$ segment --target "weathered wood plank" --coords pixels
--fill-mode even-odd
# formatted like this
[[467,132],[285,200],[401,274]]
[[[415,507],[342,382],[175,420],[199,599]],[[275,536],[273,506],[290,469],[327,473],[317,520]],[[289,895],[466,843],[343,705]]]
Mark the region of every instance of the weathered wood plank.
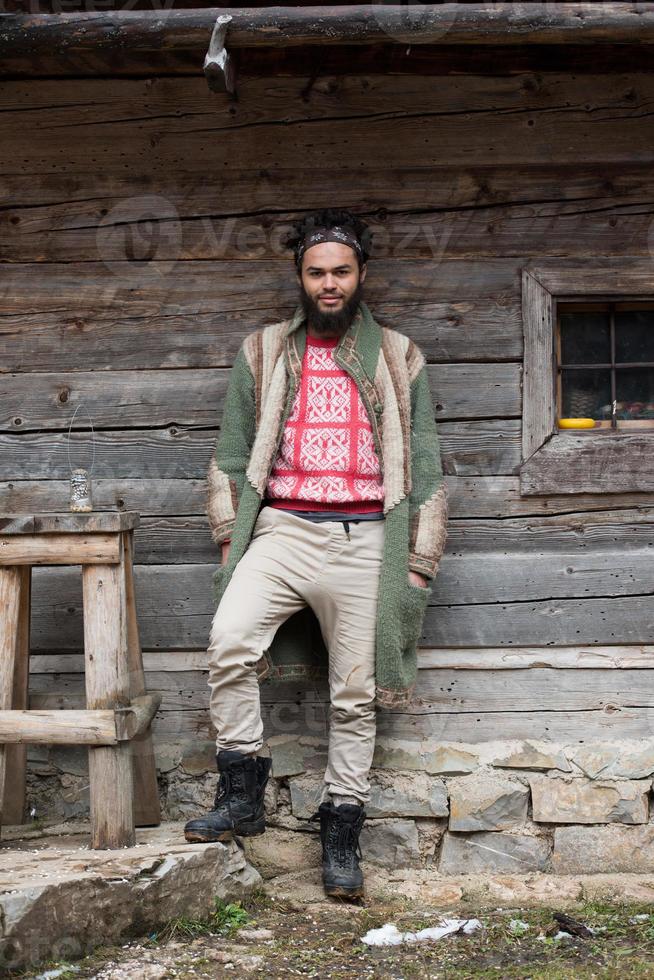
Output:
[[[427,668],[420,671],[416,694],[429,703],[426,710],[451,714],[455,710],[490,713],[495,712],[555,710],[583,711],[625,707],[654,708],[654,658],[648,668],[641,668],[636,675],[627,667],[618,671],[589,668],[581,672],[573,669],[561,670],[545,667],[514,671],[485,669]],[[208,708],[209,695],[206,671],[152,672],[148,678],[150,692],[161,696],[162,712]],[[289,682],[281,685],[263,684],[261,690],[262,700],[267,703],[290,702],[296,700],[328,702],[327,683],[311,684]],[[77,674],[57,676],[56,681],[48,674],[37,676],[34,681],[34,693],[47,694],[56,687],[57,694],[69,697],[83,695],[83,677]]]
[[5,535],[0,533],[0,565],[49,565],[102,564],[119,563],[119,541],[116,535],[106,534],[41,534],[27,535],[21,533]]
[[[424,4],[413,17],[402,4],[384,5],[371,16],[368,4],[255,8],[224,7],[222,13],[229,16],[227,42],[229,49],[293,47],[309,44],[332,46],[343,44],[368,45],[393,39],[398,43],[419,45],[438,42],[450,45],[497,44],[529,45],[583,43],[654,43],[654,14],[639,3],[563,3],[545,11],[540,3],[527,3],[493,10],[482,4]],[[38,54],[68,56],[71,33],[77,38],[73,49],[83,55],[115,46],[144,53],[181,48],[201,54],[206,48],[206,33],[215,23],[214,9],[171,9],[165,18],[153,19],[147,10],[113,10],[100,14],[88,11],[40,15],[38,22],[26,15],[13,14],[4,28],[0,51],[5,59]]]
[[[583,671],[539,667],[513,672],[489,669],[425,668],[420,671],[418,695],[429,702],[430,711],[450,713],[458,707],[463,711],[489,712],[498,711],[571,710],[594,710],[609,705],[627,707],[654,707],[654,658],[648,668],[640,668],[635,676],[630,669],[610,670],[588,668]],[[161,710],[166,711],[208,707],[209,694],[206,671],[151,672],[148,678],[150,692],[162,696]],[[300,681],[277,685],[264,684],[261,689],[262,699],[268,702],[301,700],[328,701],[327,683],[307,684]],[[34,678],[33,692],[47,694],[56,687],[57,695],[83,696],[83,676],[78,674],[58,675],[55,683],[50,675],[44,674]]]
[[91,512],[81,513],[51,510],[29,513],[24,507],[17,515],[8,508],[5,514],[0,510],[0,534],[5,535],[27,535],[42,534],[46,535],[67,534],[78,535],[113,533],[135,528],[139,523],[139,513],[98,508]]
[[[0,329],[1,371],[24,372],[62,370],[119,370],[131,368],[229,367],[243,338],[254,329],[291,315],[297,302],[290,261],[272,263],[253,261],[178,263],[172,270],[167,262],[43,263],[5,266],[0,281],[0,309],[5,315]],[[442,361],[471,360],[509,360],[521,357],[522,339],[520,320],[520,259],[424,261],[378,260],[367,282],[366,298],[379,321],[411,335],[431,359]],[[68,394],[63,386],[52,393],[51,415],[68,407]],[[257,282],[257,291],[243,291],[244,281]],[[12,413],[13,418],[22,418],[24,403]]]
[[[461,670],[475,670],[479,671],[539,669],[546,667],[559,670],[598,669],[609,670],[654,668],[654,645],[571,647],[476,648],[420,648],[418,656],[418,669]],[[144,654],[146,676],[161,672],[179,673],[189,671],[208,672],[207,649],[192,651],[149,651]],[[31,675],[76,674],[83,672],[83,654],[54,652],[35,656],[31,661]]]
[[[125,369],[208,367],[226,366],[232,364],[241,341],[249,332],[293,314],[293,304],[276,307],[271,316],[271,305],[259,308],[256,292],[251,298],[234,299],[242,308],[226,312],[196,314],[188,308],[165,316],[165,332],[161,328],[162,320],[154,311],[140,319],[117,311],[111,320],[98,319],[96,311],[50,310],[42,316],[34,312],[12,316],[11,322],[0,326],[3,356],[0,371],[23,372],[80,369],[99,371]],[[522,351],[519,298],[516,289],[498,305],[494,296],[473,296],[466,285],[466,299],[457,291],[438,300],[415,303],[415,297],[400,304],[393,302],[386,296],[376,299],[367,295],[376,318],[383,325],[399,329],[413,338],[429,358],[446,362],[466,359],[486,362],[492,359],[499,361],[520,358]],[[129,304],[129,297],[120,296],[120,304]]]
[[[136,477],[171,479],[204,479],[219,430],[197,430],[174,425],[164,429],[95,431],[96,461],[93,472],[94,479],[132,479]],[[520,423],[518,419],[440,422],[439,431],[445,472],[467,475],[507,474],[516,472],[520,462]],[[68,432],[47,433],[0,433],[0,452],[5,480],[62,479],[69,475]],[[91,432],[71,432],[70,455],[76,465],[90,464],[93,450]]]
[[[601,73],[586,75],[554,70],[541,80],[505,73],[480,79],[474,74],[445,78],[436,86],[431,78],[396,77],[373,72],[366,79],[353,74],[337,78],[319,77],[307,92],[308,76],[279,76],[273,89],[268,78],[252,80],[244,92],[248,96],[232,106],[230,113],[218,112],[218,122],[225,128],[237,130],[245,125],[255,126],[264,122],[288,125],[333,116],[335,109],[342,116],[358,120],[367,113],[373,116],[431,110],[431,114],[468,112],[482,102],[497,110],[524,110],[527,95],[530,111],[545,110],[553,104],[585,107],[590,96],[607,96],[609,108],[636,106],[650,97],[654,83],[651,76],[638,71],[628,72],[620,79]],[[27,87],[23,81],[6,80],[3,84],[3,100],[11,115],[0,122],[3,137],[17,127],[28,134],[31,117],[34,129],[78,129],[84,126],[108,126],[119,121],[139,125],[145,116],[164,123],[177,116],[179,125],[192,127],[216,120],[216,98],[207,88],[203,74],[192,78],[114,79],[90,79],[85,82],[85,100],[80,101],[77,79],[60,79],[54,86],[50,79],[33,77]],[[126,174],[124,168],[112,172],[133,181],[151,179],[154,173]],[[306,198],[298,204],[301,210],[311,206],[310,188],[305,187]],[[100,172],[109,175],[109,167],[103,167]],[[38,191],[32,188],[33,197],[38,199]]]
[[[192,370],[78,372],[59,375],[27,373],[0,376],[2,399],[0,410],[0,431],[68,429],[75,409],[83,405],[84,411],[79,419],[79,425],[87,428],[90,415],[95,429],[174,425],[215,426],[221,416],[230,373],[229,369]],[[513,363],[485,364],[483,363],[428,365],[428,373],[437,419],[519,417],[521,412],[520,365]]]
[[[491,712],[454,710],[450,712],[380,712],[377,719],[377,735],[406,739],[436,738],[449,742],[457,741],[473,743],[503,739],[538,739],[567,743],[650,737],[654,729],[654,709],[646,707],[617,707],[608,704],[605,708],[580,711],[547,710]],[[328,733],[328,706],[325,702],[297,701],[262,703],[265,739],[274,735],[305,734],[326,737]],[[215,732],[210,722],[208,710],[190,709],[160,712],[154,722],[155,743],[186,738],[190,742],[215,739]],[[52,700],[51,696],[37,695],[34,701],[44,707]]]
[[115,718],[113,710],[76,710],[63,712],[56,710],[16,710],[4,711],[0,710],[0,743],[79,745],[116,745],[118,741]]
[[[19,568],[0,568],[0,712],[11,709],[14,696],[14,678],[17,665],[17,658],[20,652],[18,646],[21,611],[21,593],[25,578]],[[0,818],[6,819],[4,812],[5,793],[12,788],[7,785],[7,751],[4,744],[0,743]],[[9,808],[14,810],[15,803]]]
[[524,270],[522,280],[522,301],[524,328],[524,405],[522,431],[522,443],[523,459],[528,460],[554,432],[556,411],[554,388],[549,367],[553,360],[554,336],[553,297],[529,271]]
[[654,638],[651,596],[623,596],[617,598],[603,597],[585,599],[563,598],[510,602],[497,602],[458,606],[438,606],[428,611],[421,643],[427,646],[520,646],[537,644],[552,645],[623,643],[650,644]]
[[[442,171],[435,182],[428,168],[374,169],[358,179],[356,173],[340,187],[339,200],[364,214],[374,234],[374,266],[380,258],[442,259],[528,255],[531,259],[557,255],[587,257],[601,236],[603,255],[649,255],[650,218],[642,203],[654,197],[651,171],[640,162],[617,167],[605,160],[600,168],[588,168],[581,162],[562,171],[553,164],[521,168],[503,166]],[[266,172],[243,171],[226,179],[219,172],[210,184],[182,171],[175,174],[124,176],[92,172],[84,176],[84,194],[80,194],[79,181],[65,174],[45,175],[38,181],[39,195],[28,178],[12,174],[5,179],[8,220],[0,247],[0,262],[88,262],[114,252],[120,227],[142,222],[146,193],[150,196],[153,226],[161,232],[157,242],[157,257],[182,260],[280,259],[279,230],[290,223],[278,214],[279,200],[292,200],[297,211],[330,205],[333,171],[317,173],[310,187],[294,167]],[[180,337],[180,355],[198,342]],[[208,333],[205,346],[207,358],[218,341]],[[222,215],[216,202],[228,195],[230,204]],[[259,309],[263,299],[255,294],[249,299]],[[165,230],[172,217],[176,234]],[[84,330],[84,340],[90,341],[90,330]],[[139,327],[140,340],[147,322]]]
[[[117,116],[109,123],[98,123],[93,116],[83,123],[33,124],[31,133],[26,127],[1,127],[0,136],[8,158],[25,160],[32,173],[43,159],[50,172],[87,173],[93,166],[93,159],[101,159],[108,170],[129,166],[162,175],[183,167],[196,174],[224,170],[236,160],[255,160],[262,169],[289,168],[301,157],[305,173],[325,168],[324,146],[330,144],[334,159],[347,160],[351,169],[364,171],[383,162],[390,169],[399,169],[422,159],[429,168],[498,164],[530,166],[552,158],[560,165],[579,163],[579,147],[583,145],[585,161],[601,162],[610,144],[612,162],[645,162],[650,156],[649,134],[636,110],[642,105],[638,99],[626,105],[605,88],[587,96],[585,106],[569,99],[566,106],[549,101],[540,108],[530,106],[527,120],[524,108],[503,114],[500,139],[497,128],[497,113],[477,111],[490,108],[491,99],[470,97],[466,111],[446,111],[414,105],[412,114],[366,112],[365,126],[360,117],[316,118],[289,123],[284,127],[293,138],[279,139],[279,122],[264,118],[258,125],[238,127],[238,113],[229,119],[225,101],[217,112],[215,99],[210,103],[212,112],[196,113],[193,119],[180,114],[164,123],[153,114],[144,118],[141,110],[138,122]],[[250,85],[249,99],[256,98],[256,88]],[[393,139],[389,141],[389,119],[392,123]],[[206,99],[211,97],[202,78]]]
[[[654,495],[640,492],[619,494],[556,494],[544,496],[520,496],[519,478],[511,476],[470,477],[462,476],[445,476],[449,497],[449,517],[453,520],[464,518],[480,519],[493,518],[508,519],[520,516],[567,516],[571,526],[575,525],[577,516],[589,515],[592,525],[593,516],[623,512],[619,517],[629,523],[640,520],[640,514],[654,507]],[[141,522],[152,534],[158,527],[157,517],[204,516],[206,501],[206,482],[202,479],[97,479],[93,478],[94,504],[101,510],[119,511],[124,508],[141,513]],[[68,506],[70,487],[68,480],[36,480],[0,481],[0,511],[14,514],[36,510],[43,514],[60,511]],[[141,563],[147,560],[147,553],[142,547],[137,559]],[[137,541],[143,533],[143,527],[136,532]],[[164,522],[162,532],[169,526]]]
[[[594,46],[592,59],[588,59],[588,45],[581,43],[526,45],[498,44],[494,46],[479,44],[454,45],[438,44],[400,45],[386,42],[365,46],[346,44],[330,47],[310,44],[287,48],[246,48],[233,51],[241,93],[248,78],[290,76],[313,76],[318,64],[322,74],[339,76],[376,75],[396,75],[441,76],[475,74],[492,77],[532,73],[568,72],[574,75],[584,74],[648,72],[651,64],[647,45],[631,44],[615,44],[608,42]],[[140,77],[198,75],[198,52],[176,48],[141,53],[137,50],[126,50],[118,63],[111,49],[95,49],[82,57],[72,49],[67,55],[48,53],[40,56],[39,67],[44,77],[119,77],[128,81]],[[25,55],[0,64],[0,76],[10,71],[11,79],[34,77],[33,58]],[[39,7],[40,12],[58,13],[57,0],[45,0]],[[175,9],[196,7],[195,0],[176,0]],[[28,0],[13,0],[13,7],[29,10]],[[301,6],[298,0],[292,0],[287,6]],[[347,6],[346,0],[338,0],[338,6]]]
[[[88,709],[113,709],[129,705],[129,665],[127,647],[126,607],[124,570],[118,565],[87,565],[82,570],[84,621],[85,684]],[[122,743],[114,747],[90,747],[89,752],[89,765],[92,848],[107,849],[133,846],[135,842],[133,818],[133,781],[129,743]]]
[[139,704],[135,711],[142,725],[130,745],[134,790],[134,826],[146,826],[157,825],[162,821],[151,729],[151,721],[159,705],[152,702],[152,696],[146,694],[146,684],[142,657],[133,569],[134,546],[133,533],[129,531],[123,534],[123,564],[125,579],[125,602],[127,638],[127,659],[129,667],[129,688],[132,708]]
[[[126,508],[142,515],[199,515],[205,512],[207,488],[205,479],[131,479],[95,478],[95,471],[92,476],[93,504],[101,511],[105,510],[121,512]],[[42,514],[61,511],[69,505],[70,480],[45,480],[0,481],[0,511],[15,514],[37,510]]]
[[[17,632],[16,651],[16,661],[13,680],[12,709],[25,710],[28,706],[28,693],[30,662],[31,588],[31,567],[25,566],[18,569],[20,581],[20,601]],[[25,814],[26,788],[26,747],[22,745],[7,745],[5,752],[5,793],[2,805],[2,819],[7,825],[22,824]]]
[[625,490],[651,492],[654,488],[654,459],[651,439],[646,433],[614,432],[597,433],[588,429],[588,439],[569,431],[558,433],[543,445],[520,469],[521,493],[545,495],[551,490],[558,492],[621,492]]
[[[558,587],[562,595],[548,597],[546,589],[534,578],[528,589],[542,597],[524,600],[518,585],[509,598],[505,573],[494,576],[496,590],[492,600],[479,601],[471,587],[459,601],[453,576],[448,587],[449,603],[443,602],[446,559],[435,583],[420,645],[434,647],[505,646],[509,647],[562,645],[651,644],[654,639],[654,626],[650,593],[638,594],[639,583],[637,579],[632,593],[593,596],[593,578],[583,578],[574,586],[579,595],[571,595],[571,585]],[[135,572],[142,643],[145,649],[198,649],[207,645],[214,605],[211,590],[211,576],[216,566],[204,565],[137,566]],[[82,649],[80,584],[72,568],[35,568],[32,641],[34,651]],[[492,574],[484,575],[486,555],[479,555],[477,575],[486,596],[491,585]],[[625,551],[623,576],[629,588],[629,554]],[[617,571],[610,581],[617,582]]]
[[[481,553],[497,552],[488,560],[509,565],[515,556],[520,575],[526,557],[539,564],[530,577],[537,577],[544,587],[551,575],[567,580],[567,588],[574,590],[571,577],[587,574],[591,578],[614,565],[628,572],[630,560],[634,562],[634,569],[647,574],[648,555],[637,549],[647,549],[654,545],[654,511],[651,507],[574,515],[493,518],[480,520],[449,517],[446,547],[451,574],[467,583],[474,579],[473,589],[479,584],[474,563],[479,561]],[[135,536],[138,564],[215,563],[218,553],[210,534],[206,517],[163,517],[143,518]],[[458,562],[467,558],[471,561],[470,569]],[[440,574],[439,595],[445,587]],[[597,565],[589,565],[598,551]],[[489,569],[484,569],[484,577],[490,577]],[[568,557],[574,565],[568,568]],[[619,556],[614,552],[629,552]]]
[[[648,549],[654,540],[654,509],[641,508],[562,515],[472,519],[449,517],[446,547],[451,574],[473,589],[478,588],[480,575],[490,577],[488,568],[477,574],[475,566],[483,553],[497,552],[485,561],[510,563],[515,556],[519,575],[526,557],[539,565],[528,578],[536,577],[545,589],[549,581],[565,580],[569,589],[574,590],[573,579],[588,573],[598,589],[601,576],[613,566],[623,568],[632,591],[636,578],[631,578],[629,562],[633,560],[635,572],[648,574],[648,555],[637,549]],[[143,517],[135,534],[136,556],[139,565],[163,565],[216,563],[218,551],[211,537],[206,516],[163,516]],[[509,569],[509,594],[516,580]],[[439,577],[439,593],[445,588],[442,573]],[[605,579],[607,587],[613,590],[613,579]],[[598,551],[597,564],[592,564]]]

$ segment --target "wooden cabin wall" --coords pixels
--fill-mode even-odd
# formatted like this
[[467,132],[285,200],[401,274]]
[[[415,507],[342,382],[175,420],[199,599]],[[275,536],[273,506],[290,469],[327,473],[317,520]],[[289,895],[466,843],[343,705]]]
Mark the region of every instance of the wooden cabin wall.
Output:
[[[584,73],[450,74],[240,78],[238,102],[210,93],[203,77],[49,79],[4,81],[1,146],[0,511],[66,510],[69,466],[67,429],[79,404],[69,453],[74,465],[90,465],[89,414],[95,431],[94,501],[98,508],[136,509],[143,517],[135,538],[138,611],[150,687],[165,696],[156,723],[157,743],[211,741],[204,655],[212,616],[211,576],[218,559],[204,512],[205,474],[218,431],[230,366],[246,333],[293,312],[298,294],[291,263],[279,246],[278,228],[305,210],[332,205],[350,207],[368,217],[376,236],[365,298],[380,321],[409,334],[426,353],[451,497],[449,537],[425,622],[417,693],[430,703],[417,713],[380,713],[380,735],[476,742],[501,737],[578,741],[605,737],[639,738],[654,728],[653,618],[654,494],[524,497],[519,495],[522,337],[520,275],[525,263],[542,258],[651,257],[654,189],[654,75],[643,72],[594,74]],[[77,569],[43,568],[34,573],[32,706],[68,702],[81,696],[81,587]],[[262,688],[267,734],[324,732],[326,690]]]

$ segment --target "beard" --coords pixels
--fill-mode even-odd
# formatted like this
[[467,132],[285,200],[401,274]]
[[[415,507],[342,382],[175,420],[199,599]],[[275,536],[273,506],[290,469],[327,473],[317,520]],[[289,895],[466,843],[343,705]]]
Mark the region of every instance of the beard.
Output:
[[313,301],[305,289],[303,283],[300,284],[300,295],[302,307],[306,317],[316,335],[322,336],[331,335],[341,336],[347,332],[357,312],[362,299],[363,289],[362,283],[359,282],[355,290],[348,300],[344,301],[340,309],[323,311],[319,307],[317,301]]

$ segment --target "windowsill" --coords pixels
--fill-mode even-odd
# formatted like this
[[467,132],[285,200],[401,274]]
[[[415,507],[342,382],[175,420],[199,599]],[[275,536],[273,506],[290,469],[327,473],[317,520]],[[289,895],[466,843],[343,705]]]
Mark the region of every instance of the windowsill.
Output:
[[652,450],[652,430],[644,431],[641,427],[640,431],[580,430],[558,430],[520,467],[520,494],[525,495],[573,493],[610,493],[651,492],[654,485],[654,454]]
[[617,428],[613,428],[610,421],[601,420],[596,422],[595,426],[591,428],[580,427],[576,428],[571,427],[559,428],[557,425],[556,434],[593,434],[599,431],[603,432],[610,431],[616,432],[625,431],[654,431],[654,420],[618,420]]

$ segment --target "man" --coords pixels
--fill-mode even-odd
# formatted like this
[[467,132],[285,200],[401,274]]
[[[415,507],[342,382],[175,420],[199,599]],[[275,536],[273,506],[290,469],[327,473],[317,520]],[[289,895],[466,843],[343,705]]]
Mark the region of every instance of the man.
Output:
[[364,222],[347,210],[327,209],[305,217],[286,242],[294,250],[300,303],[292,318],[254,332],[241,345],[232,369],[220,435],[210,467],[208,514],[214,540],[222,546],[222,563],[214,578],[218,606],[212,625],[209,652],[212,721],[217,731],[219,785],[213,811],[186,824],[187,841],[213,841],[265,831],[264,796],[271,760],[257,755],[264,742],[258,680],[328,676],[330,699],[329,747],[322,799],[314,819],[320,819],[325,891],[330,895],[352,898],[363,894],[359,839],[370,794],[369,774],[375,745],[376,708],[408,706],[415,682],[417,647],[432,580],[436,573],[446,538],[447,498],[424,356],[407,336],[376,323],[362,297],[372,235]]

